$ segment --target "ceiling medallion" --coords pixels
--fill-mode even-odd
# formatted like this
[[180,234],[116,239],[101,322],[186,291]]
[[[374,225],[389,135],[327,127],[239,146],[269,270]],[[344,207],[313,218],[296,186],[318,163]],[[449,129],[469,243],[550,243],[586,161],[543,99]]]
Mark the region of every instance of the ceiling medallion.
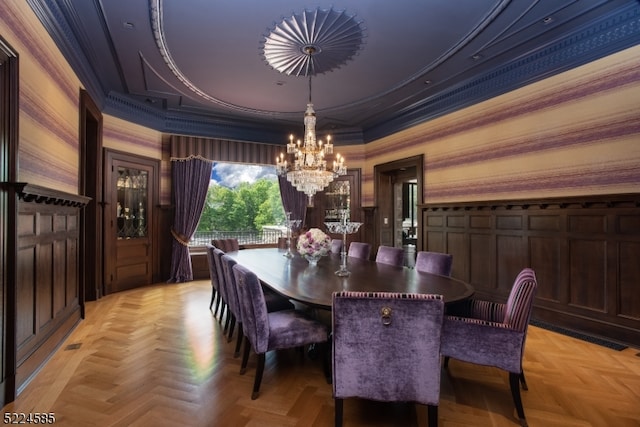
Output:
[[301,76],[307,76],[320,74],[331,71],[343,65],[355,56],[362,48],[364,36],[362,22],[355,19],[355,15],[350,16],[344,11],[318,8],[314,10],[306,10],[299,14],[294,14],[273,27],[262,41],[262,55],[269,66],[277,71],[288,75]]

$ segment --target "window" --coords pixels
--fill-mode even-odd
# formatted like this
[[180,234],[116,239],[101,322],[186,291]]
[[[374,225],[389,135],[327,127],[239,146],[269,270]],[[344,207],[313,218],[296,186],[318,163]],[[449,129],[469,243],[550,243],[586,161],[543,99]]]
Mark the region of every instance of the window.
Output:
[[216,162],[213,166],[210,185],[204,207],[197,230],[191,241],[191,246],[202,246],[213,239],[228,238],[237,238],[240,244],[248,244],[277,243],[278,237],[286,236],[285,215],[281,200],[279,186],[274,166],[251,165]]

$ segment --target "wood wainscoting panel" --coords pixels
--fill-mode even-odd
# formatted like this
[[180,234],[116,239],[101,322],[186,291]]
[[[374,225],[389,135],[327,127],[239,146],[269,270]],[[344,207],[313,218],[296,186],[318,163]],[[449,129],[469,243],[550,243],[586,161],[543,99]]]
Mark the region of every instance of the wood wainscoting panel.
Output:
[[[562,261],[562,245],[558,238],[543,236],[531,236],[529,239],[529,250],[531,262],[531,266],[536,272],[536,276],[538,280],[537,298],[543,300],[555,303],[560,303],[563,299],[560,286],[558,286],[557,279],[561,275],[560,268]],[[540,265],[542,268],[535,268]]]
[[606,269],[607,265],[606,258],[607,253],[606,246],[606,242],[599,240],[588,240],[574,239],[569,242],[570,260],[570,276],[569,287],[570,295],[569,304],[587,310],[593,310],[605,313],[606,305],[605,299],[607,282]]
[[422,247],[418,250],[431,250],[453,254],[453,276],[472,284],[476,290],[476,297],[502,302],[506,299],[516,276],[525,267],[534,268],[539,284],[533,316],[539,320],[562,327],[635,345],[640,345],[640,261],[640,194],[586,196],[534,200],[466,202],[419,205],[424,226]]
[[79,229],[79,212],[89,199],[27,184],[16,184],[18,197],[16,269],[16,360],[16,386],[18,391],[50,356],[81,318],[83,300],[80,302]]

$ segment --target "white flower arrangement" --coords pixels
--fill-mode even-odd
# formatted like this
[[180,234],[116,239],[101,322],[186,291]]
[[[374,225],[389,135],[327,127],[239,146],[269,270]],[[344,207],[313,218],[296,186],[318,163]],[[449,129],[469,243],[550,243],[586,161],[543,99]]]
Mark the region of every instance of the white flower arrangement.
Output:
[[303,256],[323,256],[329,254],[331,243],[331,238],[326,234],[317,228],[310,228],[307,232],[303,233],[298,237],[297,246],[298,252]]

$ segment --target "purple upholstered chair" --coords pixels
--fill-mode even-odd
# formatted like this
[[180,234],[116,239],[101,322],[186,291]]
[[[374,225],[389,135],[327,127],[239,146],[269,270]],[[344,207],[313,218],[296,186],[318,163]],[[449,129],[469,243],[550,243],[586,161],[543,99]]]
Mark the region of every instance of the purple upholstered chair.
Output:
[[417,271],[436,274],[446,276],[451,276],[453,256],[450,254],[426,251],[419,251],[417,254],[415,268]]
[[404,265],[404,249],[402,248],[381,245],[379,246],[375,261],[379,263],[387,264],[396,266],[401,267]]
[[221,258],[224,254],[224,252],[218,248],[216,246],[213,250],[213,258],[215,263],[218,282],[218,293],[220,297],[220,309],[219,322],[222,323],[223,316],[227,315],[224,327],[225,332],[229,326],[230,320],[230,314],[228,311],[228,303],[226,279],[223,268]]
[[331,253],[338,254],[340,254],[342,250],[343,242],[341,239],[332,239],[331,244]]
[[235,238],[228,238],[223,240],[225,240],[225,248],[224,252],[230,252],[237,251],[240,249],[238,240]]
[[444,358],[444,365],[447,369],[450,358],[481,365],[496,367],[508,371],[510,388],[519,419],[523,426],[527,425],[520,395],[520,382],[526,391],[527,387],[523,371],[522,362],[527,331],[537,287],[537,282],[534,270],[525,267],[519,274],[515,280],[506,304],[470,299],[465,317],[457,316],[444,316],[441,351]]
[[[221,258],[222,264],[227,286],[226,287],[229,311],[232,315],[228,333],[228,341],[230,342],[232,338],[236,322],[238,326],[238,335],[235,348],[234,357],[238,357],[241,347],[242,341],[244,337],[239,297],[239,293],[233,271],[233,267],[237,264],[236,260],[225,254]],[[263,287],[265,300],[268,312],[284,310],[290,310],[295,308],[292,302],[280,295]]]
[[221,303],[221,297],[218,291],[220,285],[218,281],[217,263],[215,262],[214,255],[215,246],[208,244],[207,243],[206,247],[209,270],[212,287],[212,292],[209,309],[212,310],[213,305],[215,300],[216,307],[213,311],[215,316],[216,316]]
[[241,374],[245,373],[251,346],[258,357],[255,379],[251,398],[255,400],[258,396],[264,369],[266,352],[279,349],[302,347],[311,344],[324,343],[328,340],[329,332],[328,327],[322,323],[309,317],[303,312],[296,310],[285,310],[273,312],[268,312],[262,287],[256,275],[241,264],[237,264],[233,268],[236,284],[239,290],[242,323],[245,339],[241,369]]
[[387,293],[383,292],[376,293],[343,291],[333,294],[332,320],[333,366],[333,393],[335,404],[335,426],[341,426],[343,415],[343,399],[354,397],[387,402],[413,402],[428,405],[428,424],[432,427],[437,426],[437,409],[439,404],[441,367],[440,360],[441,332],[444,309],[444,303],[441,295]]
[[349,257],[359,258],[368,260],[370,258],[371,248],[370,243],[358,242],[353,242],[349,245],[348,254]]
[[222,267],[226,279],[227,301],[229,311],[231,315],[231,321],[228,333],[228,342],[230,342],[232,338],[236,323],[238,324],[238,336],[234,356],[234,357],[238,357],[243,337],[242,324],[240,309],[239,297],[234,275],[232,270],[233,266],[237,264],[237,261],[225,254],[221,258]]

